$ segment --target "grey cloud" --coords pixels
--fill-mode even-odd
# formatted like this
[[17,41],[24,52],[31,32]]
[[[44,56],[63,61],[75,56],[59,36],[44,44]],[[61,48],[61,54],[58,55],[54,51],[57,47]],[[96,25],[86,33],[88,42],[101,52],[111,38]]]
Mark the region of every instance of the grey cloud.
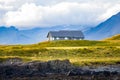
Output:
[[[0,10],[1,11],[0,15],[1,13],[0,19],[1,17],[1,24],[5,23],[7,25],[15,25],[19,27],[24,26],[28,27],[29,26],[48,26],[64,24],[74,24],[91,25],[95,25],[111,16],[112,15],[120,11],[119,7],[120,1],[120,0],[12,0],[9,3],[5,2],[6,0],[0,0],[0,5],[3,5],[7,7],[12,6],[12,9],[5,10],[5,9]],[[30,10],[29,11],[29,6],[32,9]],[[9,1],[11,0],[8,0]],[[109,14],[110,13],[112,14]]]

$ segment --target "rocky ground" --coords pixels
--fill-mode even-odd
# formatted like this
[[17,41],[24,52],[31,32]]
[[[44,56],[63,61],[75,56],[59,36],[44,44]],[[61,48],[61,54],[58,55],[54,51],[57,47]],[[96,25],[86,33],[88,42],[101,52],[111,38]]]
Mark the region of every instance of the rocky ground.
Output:
[[0,80],[120,80],[120,64],[116,65],[97,66],[91,66],[77,67],[73,66],[69,61],[70,60],[65,60],[61,61],[59,60],[55,60],[46,62],[34,61],[25,63],[21,61],[23,60],[19,58],[11,58],[13,59],[9,59],[0,63]]

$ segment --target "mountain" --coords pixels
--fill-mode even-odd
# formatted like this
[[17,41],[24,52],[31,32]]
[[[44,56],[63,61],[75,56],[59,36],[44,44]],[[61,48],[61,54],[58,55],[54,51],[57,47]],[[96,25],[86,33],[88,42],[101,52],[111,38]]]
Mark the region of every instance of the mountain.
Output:
[[47,37],[47,33],[50,31],[63,30],[82,30],[84,32],[85,38],[85,39],[94,40],[99,40],[110,37],[117,34],[120,34],[120,11],[118,14],[114,15],[108,19],[97,26],[93,28],[88,27],[87,25],[86,29],[84,26],[78,25],[60,25],[48,27],[37,27],[30,29],[18,29],[14,26],[9,27],[1,26],[0,27],[0,44],[32,44],[47,40],[46,35]]
[[1,26],[0,27],[0,44],[29,44],[38,43],[38,42],[47,40],[46,35],[47,37],[47,33],[50,31],[59,30],[80,30],[84,28],[80,25],[58,25],[56,26],[48,27],[40,28],[38,27],[30,29],[20,30],[18,29],[14,26],[9,27]]
[[8,28],[3,26],[1,27],[0,28],[0,44],[14,44],[18,43],[18,45],[21,40],[21,44],[22,43],[28,42],[29,37],[21,33],[20,32],[18,29],[13,26],[12,26]]
[[118,34],[109,38],[104,39],[106,40],[120,40],[120,34]]
[[120,12],[118,13],[115,15],[114,15],[108,19],[97,26],[86,31],[85,33],[86,39],[95,40],[100,40],[105,38],[110,37],[112,36],[120,33]]

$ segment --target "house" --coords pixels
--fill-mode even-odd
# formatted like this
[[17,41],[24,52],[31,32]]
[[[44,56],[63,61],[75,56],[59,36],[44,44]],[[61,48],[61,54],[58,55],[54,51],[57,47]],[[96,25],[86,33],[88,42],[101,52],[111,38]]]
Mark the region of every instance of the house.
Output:
[[84,38],[84,36],[82,32],[81,31],[77,31],[73,30],[75,31],[71,31],[67,30],[69,31],[65,30],[61,30],[63,31],[50,31],[47,36],[48,39],[49,37],[49,41],[56,40],[83,40]]

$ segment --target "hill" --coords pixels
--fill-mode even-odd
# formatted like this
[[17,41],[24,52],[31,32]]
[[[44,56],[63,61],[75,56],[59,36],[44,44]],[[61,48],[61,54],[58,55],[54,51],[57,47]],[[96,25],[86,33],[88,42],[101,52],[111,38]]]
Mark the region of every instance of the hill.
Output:
[[120,34],[113,36],[109,38],[104,39],[106,40],[120,40]]
[[82,47],[87,46],[92,47],[96,46],[94,47],[99,46],[120,46],[119,40],[118,42],[102,41],[98,41],[84,40],[62,40],[64,41],[60,40],[62,41],[56,41],[46,42],[42,42],[38,44],[34,45],[36,46],[47,47]]
[[85,32],[86,38],[86,39],[95,40],[100,40],[105,38],[110,37],[117,34],[120,34],[120,12],[118,13],[115,15],[114,15],[105,21],[101,23],[97,26],[88,30]]
[[[72,41],[66,40],[68,41],[58,41],[46,42],[42,42],[38,44],[26,45],[1,45],[0,48],[0,61],[2,61],[8,58],[15,58],[13,57],[21,58],[25,61],[29,61],[38,60],[43,61],[54,60],[58,59],[61,60],[68,59],[75,65],[81,65],[102,64],[115,64],[120,63],[120,50],[119,45],[120,47],[120,42],[113,43],[108,41],[92,41],[84,40]],[[81,48],[68,49],[64,49],[64,47],[69,47],[67,48],[74,47],[79,47]],[[53,49],[53,47],[63,47],[60,49]],[[52,47],[50,49],[46,48],[48,47]]]

